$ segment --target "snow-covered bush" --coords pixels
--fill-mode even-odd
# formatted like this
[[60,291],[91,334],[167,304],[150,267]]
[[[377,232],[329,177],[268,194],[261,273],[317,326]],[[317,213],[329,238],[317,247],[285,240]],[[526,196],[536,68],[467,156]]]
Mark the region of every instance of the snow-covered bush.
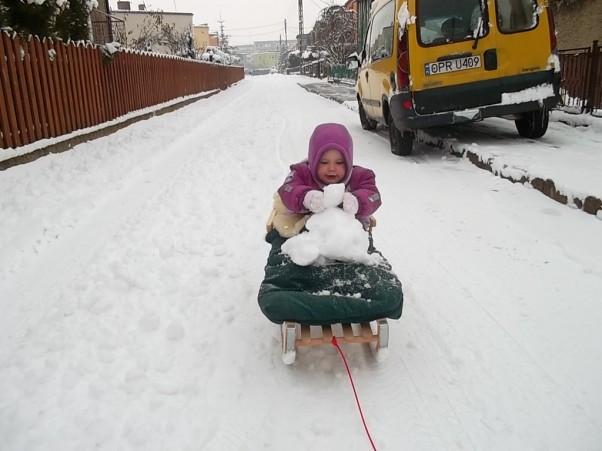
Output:
[[57,37],[67,40],[88,40],[90,35],[89,16],[91,11],[98,6],[97,0],[0,0],[0,23],[4,27],[10,28],[22,36],[35,35],[42,37]]
[[232,56],[216,47],[212,46],[208,46],[205,50],[201,56],[201,60],[211,62],[228,65],[232,64]]

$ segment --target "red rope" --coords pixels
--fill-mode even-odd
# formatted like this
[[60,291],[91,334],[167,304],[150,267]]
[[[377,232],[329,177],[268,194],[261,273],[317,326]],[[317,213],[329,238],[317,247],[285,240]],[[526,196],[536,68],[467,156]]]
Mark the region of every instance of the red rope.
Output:
[[350,370],[345,357],[341,349],[335,336],[333,336],[331,342],[337,349],[342,358],[348,374],[354,394],[364,428],[369,440],[373,450],[376,451],[376,448],[369,431],[365,420],[354,383]]

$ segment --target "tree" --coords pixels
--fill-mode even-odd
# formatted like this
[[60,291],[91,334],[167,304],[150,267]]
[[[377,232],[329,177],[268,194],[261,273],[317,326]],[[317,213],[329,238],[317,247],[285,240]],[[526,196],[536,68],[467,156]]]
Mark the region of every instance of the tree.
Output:
[[10,28],[19,34],[25,36],[32,35],[36,35],[41,38],[54,35],[54,20],[59,8],[55,1],[48,1],[40,4],[34,3],[27,3],[20,0],[0,0],[0,24],[4,27]]
[[[158,12],[149,12],[144,18],[139,28],[138,36],[129,42],[128,47],[138,50],[145,51],[151,51],[154,45],[156,45],[159,41],[161,30],[163,23],[163,16]],[[132,35],[134,31],[130,30],[127,35]]]
[[55,22],[55,30],[57,36],[65,40],[71,39],[76,41],[83,40],[88,40],[90,37],[90,25],[89,18],[92,7],[91,2],[84,0],[67,0],[64,8],[57,14]]
[[9,28],[23,36],[36,35],[40,37],[57,37],[67,40],[88,40],[90,36],[90,13],[97,5],[97,0],[0,0],[0,26]]
[[325,58],[330,65],[341,64],[345,64],[347,57],[356,50],[357,30],[357,23],[355,11],[347,9],[342,6],[333,5],[326,8],[321,11],[315,23],[313,33],[315,46],[318,50],[323,51]]
[[287,63],[286,68],[289,69],[295,68],[299,68],[303,65],[303,60],[299,51],[300,50],[293,50],[288,53],[287,58]]
[[281,45],[280,48],[278,64],[278,69],[280,73],[284,73],[287,66],[288,52],[286,48],[286,46]]
[[229,36],[225,34],[224,29],[223,21],[220,21],[220,28],[218,44],[219,43],[218,47],[222,50],[222,51],[227,52],[229,48]]
[[181,32],[176,30],[175,24],[167,24],[163,23],[161,27],[160,38],[160,43],[169,50],[171,54],[190,58],[194,58],[196,54],[194,47],[194,42],[192,30],[190,29]]
[[[138,37],[133,39],[128,46],[137,50],[154,51],[161,47],[166,53],[185,57],[194,58],[196,54],[194,47],[193,35],[191,28],[181,32],[175,29],[175,24],[165,23],[163,16],[162,11],[152,11],[147,14],[142,23]],[[131,30],[129,34],[134,33]]]

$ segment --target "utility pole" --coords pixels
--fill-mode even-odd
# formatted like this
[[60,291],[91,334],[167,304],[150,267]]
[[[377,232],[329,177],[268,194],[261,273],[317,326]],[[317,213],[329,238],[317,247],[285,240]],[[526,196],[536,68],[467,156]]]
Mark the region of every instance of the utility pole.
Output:
[[299,0],[298,2],[299,26],[299,44],[298,42],[299,51],[302,52],[303,50],[303,33],[304,35],[303,26],[303,0]]
[[285,18],[284,22],[285,38],[285,43],[286,49],[288,52],[288,46],[287,29],[287,21]]

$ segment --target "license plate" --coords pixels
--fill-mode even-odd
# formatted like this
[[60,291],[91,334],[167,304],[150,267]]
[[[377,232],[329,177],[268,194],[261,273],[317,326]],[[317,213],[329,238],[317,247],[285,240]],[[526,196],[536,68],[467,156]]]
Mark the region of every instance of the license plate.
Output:
[[425,64],[425,76],[434,75],[477,68],[481,67],[481,58],[480,54],[475,56],[471,56],[453,59],[428,63]]

